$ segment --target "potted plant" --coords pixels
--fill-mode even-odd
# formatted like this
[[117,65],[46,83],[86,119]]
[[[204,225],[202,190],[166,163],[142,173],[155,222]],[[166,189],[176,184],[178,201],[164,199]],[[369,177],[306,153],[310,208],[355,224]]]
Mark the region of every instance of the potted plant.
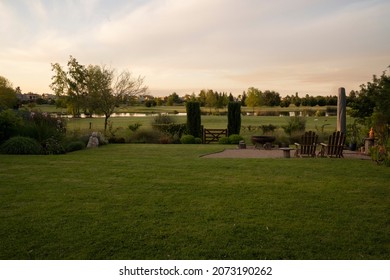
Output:
[[360,129],[355,120],[353,123],[348,125],[348,132],[350,140],[349,145],[349,149],[352,151],[356,151],[357,147],[357,142],[359,135]]

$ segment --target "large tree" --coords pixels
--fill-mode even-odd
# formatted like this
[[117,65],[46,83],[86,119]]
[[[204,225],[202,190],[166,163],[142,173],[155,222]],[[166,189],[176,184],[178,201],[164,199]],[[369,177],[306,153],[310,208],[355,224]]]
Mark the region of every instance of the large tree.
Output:
[[12,84],[9,80],[2,76],[0,76],[0,110],[3,109],[13,108],[16,107],[18,102],[15,88],[14,90]]
[[73,115],[78,116],[82,111],[87,114],[97,113],[98,114],[104,114],[105,118],[105,131],[107,128],[108,120],[118,105],[122,102],[126,102],[136,95],[147,92],[147,88],[144,84],[144,76],[133,77],[129,71],[124,71],[116,75],[115,69],[110,69],[104,66],[90,65],[87,67],[78,63],[76,59],[71,56],[68,65],[68,70],[64,71],[62,67],[58,63],[52,64],[52,69],[55,73],[52,79],[52,83],[50,86],[55,93],[59,96],[64,96]]
[[361,121],[365,121],[367,124],[375,127],[376,132],[378,132],[381,139],[383,142],[388,137],[390,122],[390,77],[385,70],[379,78],[374,74],[372,81],[360,86],[360,91],[350,96],[350,102],[349,106],[352,108],[351,115],[353,117],[359,118]]
[[85,112],[87,108],[87,90],[86,79],[87,71],[85,66],[78,63],[78,61],[73,57],[71,55],[67,65],[68,67],[68,71],[63,70],[62,66],[58,63],[52,64],[52,70],[54,73],[50,87],[55,93],[58,97],[65,96],[68,107],[71,113],[75,116],[80,116],[80,115],[83,108]]
[[144,77],[139,76],[135,78],[129,71],[124,71],[117,75],[115,70],[104,67],[90,65],[87,69],[87,85],[92,107],[95,113],[104,114],[105,118],[104,127],[107,129],[108,120],[113,113],[116,107],[118,107],[121,102],[124,102],[135,96],[146,92],[148,87],[144,85]]

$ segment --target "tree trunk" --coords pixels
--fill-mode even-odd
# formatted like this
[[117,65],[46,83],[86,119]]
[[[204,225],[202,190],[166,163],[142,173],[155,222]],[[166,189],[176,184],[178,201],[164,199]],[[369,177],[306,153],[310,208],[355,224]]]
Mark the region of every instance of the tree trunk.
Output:
[[108,123],[108,118],[109,120],[110,115],[105,115],[104,127],[104,131],[106,132]]

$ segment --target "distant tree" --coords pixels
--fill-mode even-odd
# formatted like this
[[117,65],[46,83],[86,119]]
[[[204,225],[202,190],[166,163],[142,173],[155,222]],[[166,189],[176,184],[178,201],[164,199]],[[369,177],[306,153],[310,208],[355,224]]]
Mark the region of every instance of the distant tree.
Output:
[[247,106],[253,108],[253,112],[255,107],[263,105],[262,104],[262,92],[256,88],[252,87],[247,89],[247,96],[245,101]]
[[263,94],[263,105],[266,106],[279,106],[281,101],[281,97],[280,97],[279,93],[278,93],[274,91],[266,90]]
[[241,101],[241,105],[244,106],[246,106],[246,101],[247,95],[245,91],[244,90],[242,95],[239,95],[238,99]]
[[12,84],[9,80],[2,76],[0,76],[0,110],[5,109],[13,108],[17,107],[18,101],[16,94],[16,90],[13,89]]
[[228,99],[229,102],[235,102],[235,98],[234,97],[232,94],[233,93],[230,93]]
[[291,102],[291,97],[287,95],[286,97],[282,98],[281,103],[280,101],[280,106],[282,107],[286,107],[286,108],[290,106]]
[[318,96],[315,98],[318,106],[326,106],[327,104],[326,98],[323,96]]
[[199,93],[197,97],[197,101],[199,102],[201,107],[204,107],[206,103],[206,90],[204,89],[202,89]]
[[181,104],[182,102],[181,98],[180,98],[176,92],[173,92],[172,94],[168,96],[167,103],[168,106],[172,106],[176,104]]
[[205,106],[209,108],[211,114],[211,109],[217,107],[217,102],[218,94],[213,91],[214,90],[208,89],[205,96]]

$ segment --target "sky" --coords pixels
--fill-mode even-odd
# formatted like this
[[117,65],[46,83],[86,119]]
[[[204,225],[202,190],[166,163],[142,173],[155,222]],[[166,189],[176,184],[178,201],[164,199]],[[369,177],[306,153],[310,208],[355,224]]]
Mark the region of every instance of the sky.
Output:
[[81,65],[106,65],[119,71],[130,70],[134,76],[143,75],[150,94],[157,96],[168,95],[174,92],[181,96],[193,93],[197,94],[203,89],[230,92],[237,96],[250,87],[277,91],[283,96],[297,93],[301,96],[308,95],[336,95],[338,88],[344,87],[347,93],[372,80],[373,75],[381,75],[390,64],[390,0],[210,0],[84,0],[0,0],[0,75],[5,77],[25,92],[51,93],[50,86],[52,74],[51,63],[59,63],[65,67],[70,56],[75,57]]

